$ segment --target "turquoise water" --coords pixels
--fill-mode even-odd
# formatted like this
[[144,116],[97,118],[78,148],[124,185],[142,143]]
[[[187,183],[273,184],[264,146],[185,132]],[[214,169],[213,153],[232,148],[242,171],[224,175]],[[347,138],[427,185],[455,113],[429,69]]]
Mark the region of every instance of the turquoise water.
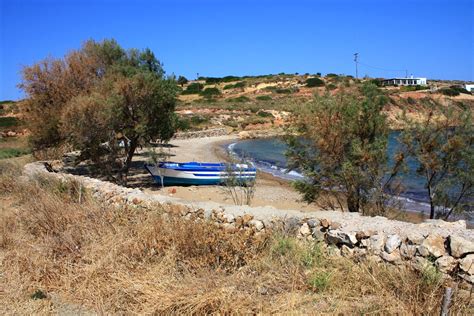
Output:
[[[302,175],[295,171],[287,172],[286,168],[287,164],[285,154],[287,147],[285,143],[279,138],[266,138],[264,139],[256,139],[239,141],[228,146],[229,151],[238,157],[252,161],[256,166],[259,169],[285,179],[292,180],[305,179]],[[416,174],[417,164],[413,161],[408,161],[407,166],[407,172],[401,176],[402,182],[405,189],[400,198],[403,202],[407,210],[429,212],[428,196],[424,184],[424,179]],[[397,138],[400,133],[395,131],[390,133],[389,137],[388,152],[388,157],[392,157],[398,151],[399,145]]]

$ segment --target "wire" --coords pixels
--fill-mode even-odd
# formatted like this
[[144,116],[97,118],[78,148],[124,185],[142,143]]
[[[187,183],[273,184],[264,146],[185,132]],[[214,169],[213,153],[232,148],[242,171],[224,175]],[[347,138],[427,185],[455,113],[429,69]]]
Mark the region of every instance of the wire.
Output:
[[375,69],[384,71],[399,72],[406,72],[406,69],[388,69],[379,67],[375,67],[361,62],[359,60],[359,64],[360,64],[366,67]]

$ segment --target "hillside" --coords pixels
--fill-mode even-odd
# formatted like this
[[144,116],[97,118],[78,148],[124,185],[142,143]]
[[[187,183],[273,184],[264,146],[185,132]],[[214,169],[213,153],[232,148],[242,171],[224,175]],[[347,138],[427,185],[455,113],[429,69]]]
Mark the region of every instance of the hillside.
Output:
[[[378,79],[365,79],[359,80],[349,76],[330,74],[324,77],[313,75],[293,75],[281,74],[264,76],[246,77],[201,78],[182,85],[182,92],[179,98],[180,102],[178,107],[181,118],[181,130],[189,129],[193,130],[219,126],[235,130],[265,130],[277,128],[287,123],[291,113],[306,103],[312,101],[314,94],[335,93],[343,89],[354,89],[363,82],[370,81],[379,84]],[[456,108],[474,108],[474,96],[465,90],[458,88],[460,82],[444,81],[431,81],[427,87],[381,87],[387,94],[389,101],[385,109],[391,125],[394,129],[401,127],[396,117],[405,111],[414,118],[429,111],[435,103]]]

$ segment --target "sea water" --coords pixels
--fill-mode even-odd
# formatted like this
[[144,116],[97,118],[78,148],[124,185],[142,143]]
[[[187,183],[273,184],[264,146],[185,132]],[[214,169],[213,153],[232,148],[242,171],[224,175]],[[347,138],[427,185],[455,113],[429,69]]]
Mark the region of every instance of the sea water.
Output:
[[[288,171],[285,153],[287,149],[285,142],[278,137],[269,138],[242,140],[228,145],[228,151],[238,158],[253,162],[258,169],[284,179],[291,180],[304,180],[304,176],[297,171]],[[425,185],[424,178],[416,173],[418,166],[415,160],[407,160],[407,170],[400,177],[404,187],[404,191],[397,199],[401,200],[403,205],[406,210],[429,213],[430,209],[428,195]],[[393,158],[400,149],[400,145],[397,139],[399,135],[399,131],[394,131],[389,134],[389,139],[387,152],[389,159],[389,165],[393,165]]]

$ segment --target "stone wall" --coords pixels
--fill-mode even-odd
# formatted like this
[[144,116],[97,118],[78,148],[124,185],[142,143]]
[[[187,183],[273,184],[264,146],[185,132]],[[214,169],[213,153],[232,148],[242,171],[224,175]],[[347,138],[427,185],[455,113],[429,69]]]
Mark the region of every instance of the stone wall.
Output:
[[73,179],[82,183],[96,199],[109,204],[121,205],[126,204],[146,209],[161,207],[167,212],[179,215],[189,219],[198,218],[212,220],[231,232],[242,229],[247,229],[259,234],[279,226],[310,242],[321,242],[338,250],[340,255],[350,257],[356,260],[366,260],[385,261],[395,265],[410,265],[417,269],[423,269],[431,265],[435,266],[448,277],[455,276],[474,284],[474,231],[466,228],[466,223],[462,221],[449,223],[440,220],[417,224],[403,222],[380,217],[364,217],[358,214],[326,211],[312,212],[301,212],[293,210],[278,210],[272,207],[257,207],[222,205],[212,202],[191,203],[187,201],[163,195],[147,194],[138,189],[127,188],[96,179],[57,172],[48,172],[44,163],[36,162],[25,165],[24,174],[27,179],[34,179],[37,175],[53,177],[60,180]]

